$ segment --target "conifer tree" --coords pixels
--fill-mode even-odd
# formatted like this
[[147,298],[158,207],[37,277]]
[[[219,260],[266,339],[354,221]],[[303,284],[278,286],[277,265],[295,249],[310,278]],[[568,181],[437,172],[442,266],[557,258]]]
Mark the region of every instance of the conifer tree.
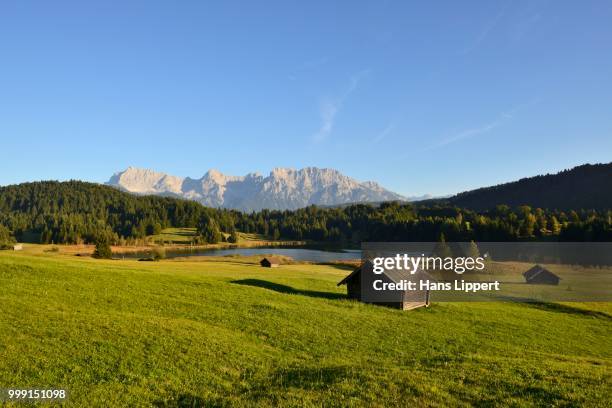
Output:
[[228,239],[228,242],[232,243],[236,243],[239,241],[239,237],[235,229],[232,229],[230,233],[230,235]]
[[107,237],[99,237],[95,244],[95,248],[94,252],[92,256],[98,259],[112,259],[112,253],[110,243]]

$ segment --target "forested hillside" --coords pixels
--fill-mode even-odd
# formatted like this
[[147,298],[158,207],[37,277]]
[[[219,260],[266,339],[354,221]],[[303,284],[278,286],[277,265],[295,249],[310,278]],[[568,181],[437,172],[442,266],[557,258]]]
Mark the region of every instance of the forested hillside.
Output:
[[45,181],[9,186],[0,188],[0,223],[8,227],[20,240],[33,241],[44,243],[69,243],[92,242],[100,235],[108,235],[115,243],[122,239],[133,240],[157,233],[163,228],[170,226],[195,226],[201,218],[213,214],[217,218],[216,210],[209,209],[194,202],[154,196],[137,196],[119,191],[111,187],[78,181],[61,182]]
[[101,237],[113,243],[127,245],[144,242],[145,236],[156,234],[166,227],[197,227],[200,235],[193,243],[212,243],[226,238],[222,231],[231,237],[236,230],[249,233],[258,233],[274,239],[325,241],[356,245],[364,241],[436,241],[444,238],[450,241],[508,241],[527,240],[612,241],[612,211],[580,209],[562,211],[523,206],[515,207],[500,205],[491,210],[477,211],[451,206],[412,205],[393,202],[377,205],[359,204],[338,208],[321,208],[312,206],[292,211],[274,211],[266,210],[250,213],[204,207],[196,202],[157,196],[137,196],[106,186],[76,181],[64,182],[48,181],[9,186],[0,188],[0,227],[0,240],[48,243],[92,243]]
[[612,210],[573,210],[567,211],[549,210],[524,206],[513,208],[501,205],[490,211],[479,212],[448,206],[419,206],[391,202],[376,206],[361,204],[338,208],[321,209],[313,206],[293,211],[264,211],[242,219],[243,224],[236,224],[239,230],[265,233],[271,231],[278,236],[291,239],[310,239],[318,241],[333,241],[359,243],[365,241],[437,241],[444,237],[449,241],[517,241],[521,240],[612,241]]
[[577,209],[607,209],[612,208],[612,163],[591,165],[587,164],[554,174],[550,174],[521,179],[514,182],[483,188],[461,193],[446,200],[451,205],[480,211],[494,208],[501,203],[513,207],[524,205],[535,207],[566,210]]

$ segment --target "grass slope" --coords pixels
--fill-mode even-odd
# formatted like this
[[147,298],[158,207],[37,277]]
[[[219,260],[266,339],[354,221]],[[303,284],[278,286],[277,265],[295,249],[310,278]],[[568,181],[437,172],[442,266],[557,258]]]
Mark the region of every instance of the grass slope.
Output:
[[[148,239],[152,242],[157,242],[188,245],[194,242],[197,237],[197,228],[165,228],[160,234],[148,236]],[[243,233],[239,232],[238,235],[240,241],[244,241],[248,243],[262,243],[271,242],[264,236],[259,234],[249,233]],[[230,236],[226,232],[225,237]]]
[[126,261],[105,261],[59,255],[2,252],[0,260],[0,387],[64,387],[70,391],[69,405],[78,406],[428,406],[506,405],[511,406],[601,406],[609,403],[611,366],[612,306],[608,304],[573,304],[565,308],[503,303],[438,303],[427,309],[405,312],[344,300],[344,289],[334,286],[348,271],[330,266],[294,265],[269,270],[242,259],[145,263]]
[[167,228],[162,230],[160,234],[150,236],[149,239],[153,242],[157,242],[188,245],[192,243],[197,236],[197,228]]
[[[184,228],[167,228],[162,230],[160,234],[152,235],[147,236],[146,240],[150,244],[165,244],[181,246],[185,246],[194,245],[198,236],[196,228]],[[266,237],[260,234],[238,232],[238,243],[221,242],[214,244],[198,244],[197,247],[205,247],[216,248],[228,246],[252,247],[261,246],[296,245],[305,243],[304,241],[284,240],[270,240]],[[128,250],[133,249],[133,246],[125,246],[118,249]],[[221,232],[226,239],[229,238],[230,234]]]

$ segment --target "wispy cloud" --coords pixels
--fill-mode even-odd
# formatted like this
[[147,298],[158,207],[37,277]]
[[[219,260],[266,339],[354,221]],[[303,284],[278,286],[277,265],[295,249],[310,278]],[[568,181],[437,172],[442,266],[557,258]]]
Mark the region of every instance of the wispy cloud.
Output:
[[492,18],[488,20],[473,42],[460,52],[462,54],[467,54],[479,47],[486,39],[494,28],[498,25],[499,21],[504,17],[509,6],[510,2],[506,2],[499,10],[497,14]]
[[335,102],[326,98],[325,100],[321,101],[319,106],[321,121],[321,125],[318,131],[313,135],[313,139],[315,142],[319,142],[327,138],[331,133],[333,129],[334,124],[336,115],[340,108],[341,102]]
[[502,126],[515,117],[517,112],[535,103],[537,100],[532,100],[524,104],[518,105],[507,111],[502,112],[493,120],[475,127],[463,130],[447,137],[430,146],[425,148],[424,150],[431,150],[444,147],[457,142],[486,134]]
[[455,134],[449,137],[443,139],[437,143],[429,147],[429,149],[433,149],[443,147],[456,142],[477,136],[487,133],[499,127],[506,121],[512,117],[507,115],[502,114],[499,118],[491,122],[472,128],[466,129]]
[[378,143],[388,136],[395,128],[396,126],[394,122],[390,122],[387,126],[372,139],[372,143]]
[[365,76],[369,74],[369,70],[365,70],[351,76],[349,85],[345,91],[340,95],[336,97],[329,97],[323,98],[320,102],[319,107],[321,123],[319,129],[314,134],[312,139],[316,142],[320,142],[328,138],[331,133],[332,133],[336,118],[345,102],[349,97],[357,88],[360,82]]

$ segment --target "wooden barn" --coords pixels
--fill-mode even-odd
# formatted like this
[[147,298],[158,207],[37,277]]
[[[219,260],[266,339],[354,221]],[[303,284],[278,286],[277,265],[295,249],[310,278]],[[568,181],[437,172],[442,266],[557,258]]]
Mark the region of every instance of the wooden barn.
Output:
[[527,284],[539,284],[558,285],[560,280],[559,276],[539,265],[535,265],[534,267],[523,273]]
[[[424,306],[428,307],[430,303],[430,290],[406,290],[389,293],[386,293],[384,301],[368,302],[404,310],[409,310]],[[366,279],[371,280],[375,277],[370,273],[363,274],[363,269],[368,266],[361,265],[352,272],[336,285],[338,286],[346,284],[348,298],[366,302],[362,293],[362,275],[370,275]],[[380,279],[386,282],[400,283],[403,279],[409,281],[419,277],[423,277],[432,278],[423,273],[416,275],[412,275],[407,271],[391,270],[393,271],[386,271],[380,275],[375,275],[376,279]],[[371,285],[369,281],[367,285]]]
[[260,262],[261,267],[269,267],[267,268],[278,267],[281,263],[281,259],[277,257],[271,256],[272,257],[267,257],[263,258]]

